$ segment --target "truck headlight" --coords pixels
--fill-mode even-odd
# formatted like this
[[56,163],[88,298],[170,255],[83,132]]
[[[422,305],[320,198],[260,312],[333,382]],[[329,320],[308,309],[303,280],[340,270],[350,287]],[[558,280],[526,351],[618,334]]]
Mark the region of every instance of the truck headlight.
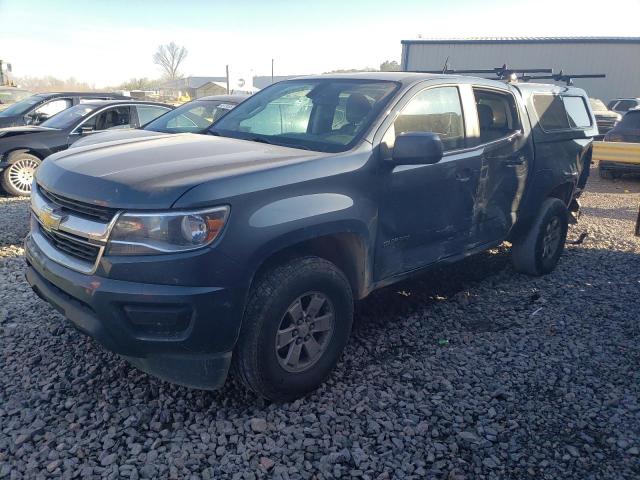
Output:
[[114,255],[140,255],[181,252],[196,249],[210,244],[220,235],[226,222],[230,210],[228,206],[223,206],[210,209],[187,212],[183,211],[155,213],[147,213],[125,212],[119,216],[111,232],[106,254]]

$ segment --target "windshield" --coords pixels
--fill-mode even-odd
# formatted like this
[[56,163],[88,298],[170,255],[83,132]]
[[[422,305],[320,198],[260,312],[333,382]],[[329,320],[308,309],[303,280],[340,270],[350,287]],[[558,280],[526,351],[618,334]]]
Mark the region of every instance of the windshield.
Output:
[[595,98],[590,98],[589,100],[591,107],[593,111],[607,111],[609,110],[602,100]]
[[236,103],[220,100],[196,100],[185,104],[161,116],[144,126],[143,129],[165,133],[201,133],[211,126],[213,122],[220,118],[235,107]]
[[326,152],[340,152],[350,149],[368,129],[393,94],[400,87],[396,82],[372,80],[333,79],[322,79],[294,80],[277,83],[255,94],[214,124],[210,130],[211,134]]
[[80,104],[67,109],[57,114],[50,119],[43,122],[39,126],[50,128],[62,129],[71,126],[81,119],[85,117],[90,113],[97,109],[99,107],[85,104]]
[[37,95],[33,95],[13,104],[1,112],[0,113],[0,117],[6,117],[20,115],[24,114],[29,111],[32,107],[44,99]]
[[22,100],[27,97],[32,95],[32,93],[24,90],[8,89],[0,89],[0,104],[11,104]]

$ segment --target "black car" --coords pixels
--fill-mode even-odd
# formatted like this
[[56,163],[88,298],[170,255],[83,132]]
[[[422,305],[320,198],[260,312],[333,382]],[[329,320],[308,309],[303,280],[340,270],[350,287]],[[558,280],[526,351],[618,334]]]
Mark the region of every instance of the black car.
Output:
[[629,110],[623,117],[621,121],[605,135],[604,140],[610,142],[621,142],[640,143],[640,109]]
[[43,93],[32,95],[11,105],[0,112],[0,128],[27,125],[37,125],[47,120],[58,113],[80,103],[92,100],[131,100],[131,98],[113,93],[83,92],[60,92],[56,93]]
[[76,105],[56,115],[38,126],[13,127],[0,129],[0,183],[5,191],[12,195],[29,195],[34,171],[48,155],[66,149],[77,140],[101,130],[136,127],[149,122],[172,109],[170,105],[158,103],[115,100],[94,100]]
[[115,131],[105,131],[82,139],[72,145],[76,147],[85,146],[103,142],[151,136],[163,133],[206,133],[208,128],[216,121],[223,116],[248,97],[248,95],[217,95],[200,98],[184,104],[146,124],[137,130]]
[[462,76],[377,72],[360,74],[314,76],[275,83],[253,95],[212,125],[209,135],[165,134],[69,149],[48,157],[37,171],[32,194],[31,231],[25,241],[28,281],[37,293],[63,312],[79,329],[140,368],[167,380],[199,388],[220,388],[232,367],[235,377],[262,396],[276,401],[301,397],[324,381],[337,363],[350,335],[355,301],[384,286],[510,241],[516,270],[538,276],[553,271],[563,251],[570,214],[587,179],[596,124],[585,92],[575,87],[503,82]]
[[621,120],[622,116],[618,113],[608,109],[602,100],[595,98],[589,98],[591,108],[595,116],[600,136],[605,135],[610,130]]

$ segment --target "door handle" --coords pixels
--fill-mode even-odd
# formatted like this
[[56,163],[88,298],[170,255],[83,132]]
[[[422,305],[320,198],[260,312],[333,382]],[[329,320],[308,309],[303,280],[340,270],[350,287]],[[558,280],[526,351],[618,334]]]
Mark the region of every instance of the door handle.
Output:
[[524,156],[520,156],[515,158],[511,158],[504,162],[504,165],[509,167],[514,166],[519,166],[525,164],[526,159]]
[[463,169],[458,171],[457,171],[455,176],[457,181],[464,182],[470,180],[471,176],[471,170],[469,169]]

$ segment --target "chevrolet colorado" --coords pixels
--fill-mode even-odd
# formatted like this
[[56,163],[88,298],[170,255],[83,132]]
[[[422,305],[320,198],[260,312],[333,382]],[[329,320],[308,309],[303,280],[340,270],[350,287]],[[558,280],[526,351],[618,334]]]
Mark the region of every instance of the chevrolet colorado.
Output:
[[577,88],[527,83],[507,83],[471,77],[398,72],[303,77],[273,84],[251,97],[212,125],[207,135],[179,134],[127,139],[70,149],[48,157],[37,170],[32,190],[31,232],[26,239],[27,279],[37,294],[61,311],[78,328],[141,369],[172,382],[203,389],[220,388],[230,370],[249,388],[268,399],[281,401],[297,398],[317,388],[333,370],[350,335],[354,302],[379,288],[510,240],[515,270],[537,276],[553,271],[564,248],[568,222],[587,179],[592,140],[598,129],[585,92]]

